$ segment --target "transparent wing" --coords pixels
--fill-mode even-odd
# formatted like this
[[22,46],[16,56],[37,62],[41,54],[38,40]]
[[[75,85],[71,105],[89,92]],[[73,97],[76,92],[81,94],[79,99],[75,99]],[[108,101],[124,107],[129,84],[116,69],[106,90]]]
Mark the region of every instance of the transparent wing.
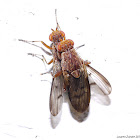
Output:
[[112,88],[108,80],[100,73],[96,70],[90,66],[88,64],[87,68],[88,74],[89,72],[89,77],[91,77],[96,85],[100,88],[100,89],[105,95],[109,95],[111,93],[112,89]]
[[53,78],[51,90],[50,99],[50,104],[51,120],[51,124],[52,128],[56,128],[56,127],[59,123],[61,118],[62,110],[61,112],[63,101],[63,77],[61,74],[61,76],[54,78]]
[[63,78],[62,76],[58,76],[60,77],[53,78],[51,90],[50,99],[50,111],[53,116],[56,116],[60,111],[62,107],[63,99]]
[[[53,116],[55,116],[61,111],[63,100],[63,86],[64,80],[62,75],[59,76],[55,78],[53,78],[51,89],[50,98],[50,111]],[[61,66],[59,61],[56,60],[53,67],[53,73],[54,75],[57,71],[58,73],[58,70],[61,70]]]
[[108,95],[105,95],[102,91],[98,86],[96,83],[94,83],[90,85],[91,93],[91,98],[93,98],[93,100],[94,100],[98,103],[104,105],[110,105],[111,101]]

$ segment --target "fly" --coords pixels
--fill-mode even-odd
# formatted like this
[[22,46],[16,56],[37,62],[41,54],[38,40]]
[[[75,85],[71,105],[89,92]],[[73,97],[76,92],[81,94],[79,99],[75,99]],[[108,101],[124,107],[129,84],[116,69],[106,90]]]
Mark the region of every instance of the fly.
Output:
[[56,21],[57,25],[56,30],[52,29],[52,33],[50,34],[49,39],[52,43],[50,46],[46,45],[43,41],[31,41],[21,40],[21,39],[18,41],[23,41],[27,43],[29,43],[33,45],[32,42],[41,42],[44,46],[50,50],[51,50],[51,53],[40,47],[38,45],[37,47],[41,48],[46,54],[50,55],[52,54],[53,58],[47,63],[47,62],[44,56],[30,53],[30,55],[36,56],[48,64],[53,63],[52,82],[50,96],[50,111],[52,119],[52,127],[54,128],[57,126],[58,122],[55,118],[61,114],[64,92],[67,91],[67,96],[68,94],[70,108],[72,115],[77,121],[82,122],[88,115],[89,111],[89,107],[91,95],[91,91],[95,92],[95,96],[99,94],[101,99],[99,99],[100,101],[105,100],[109,105],[109,99],[108,95],[111,93],[112,89],[110,84],[106,78],[96,70],[90,66],[90,62],[86,61],[85,61],[77,54],[76,49],[80,47],[74,48],[74,42],[70,39],[66,39],[65,34],[60,28],[60,27],[57,20],[56,9],[55,11]]

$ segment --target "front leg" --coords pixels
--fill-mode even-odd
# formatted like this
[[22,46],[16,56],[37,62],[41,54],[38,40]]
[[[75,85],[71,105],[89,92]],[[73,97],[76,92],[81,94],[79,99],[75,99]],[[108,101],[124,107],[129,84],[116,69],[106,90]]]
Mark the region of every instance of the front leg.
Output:
[[42,41],[31,41],[20,39],[18,40],[32,45],[39,48],[43,51],[48,55],[52,55],[53,54],[47,51],[43,48],[37,45],[32,43],[33,42],[40,42],[46,47],[51,50],[52,50],[52,47],[47,45]]
[[52,50],[52,47],[49,46],[42,41],[29,41],[32,42],[40,42],[47,48],[51,50]]

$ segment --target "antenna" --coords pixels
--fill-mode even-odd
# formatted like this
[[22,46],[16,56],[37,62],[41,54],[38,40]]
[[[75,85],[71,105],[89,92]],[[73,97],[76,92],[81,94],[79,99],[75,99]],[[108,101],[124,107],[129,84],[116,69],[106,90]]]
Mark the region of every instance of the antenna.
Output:
[[57,25],[56,30],[59,30],[57,29],[61,30],[61,29],[58,23],[57,16],[57,9],[55,9],[55,13],[56,23]]

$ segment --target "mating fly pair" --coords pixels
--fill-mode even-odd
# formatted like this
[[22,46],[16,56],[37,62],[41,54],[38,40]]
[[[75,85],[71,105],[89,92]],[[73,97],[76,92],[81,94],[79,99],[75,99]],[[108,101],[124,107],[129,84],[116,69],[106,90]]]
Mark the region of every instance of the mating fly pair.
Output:
[[[60,27],[57,21],[56,10],[55,13],[57,26],[55,31],[52,28],[52,33],[50,34],[49,39],[52,43],[50,46],[46,45],[43,41],[34,41],[18,40],[31,44],[30,42],[40,42],[46,47],[51,50],[53,58],[49,63],[48,63],[47,62],[44,56],[35,54],[29,54],[38,57],[42,57],[43,62],[44,61],[48,64],[49,64],[53,63],[53,70],[52,74],[53,78],[51,87],[50,100],[50,109],[51,115],[53,118],[59,115],[61,111],[63,100],[64,92],[67,92],[67,94],[69,98],[69,102],[70,108],[72,115],[76,120],[80,122],[82,121],[88,116],[90,99],[91,95],[91,89],[94,94],[98,96],[101,101],[106,100],[107,103],[102,103],[105,104],[109,104],[109,99],[108,95],[110,94],[112,89],[110,84],[106,78],[101,74],[89,65],[91,63],[82,59],[81,59],[74,48],[74,43],[71,39],[66,39],[65,34],[63,31],[61,31]],[[50,53],[40,47],[45,53],[50,54]],[[55,121],[55,123],[59,123],[57,122]],[[99,97],[98,94],[100,95]]]

